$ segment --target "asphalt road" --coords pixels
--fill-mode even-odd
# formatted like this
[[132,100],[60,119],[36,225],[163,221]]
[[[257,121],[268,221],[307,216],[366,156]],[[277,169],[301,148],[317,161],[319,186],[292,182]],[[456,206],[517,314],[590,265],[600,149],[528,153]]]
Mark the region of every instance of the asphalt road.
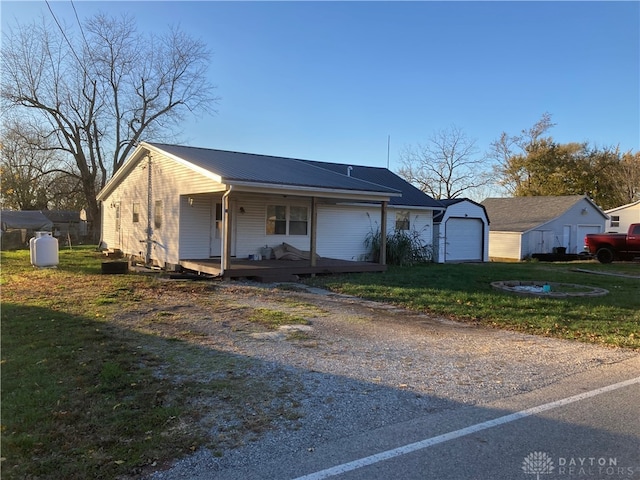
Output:
[[317,446],[311,451],[287,453],[249,469],[201,473],[202,477],[228,480],[271,479],[317,480],[326,478],[345,480],[407,479],[470,480],[556,480],[640,479],[640,355],[620,363],[602,366],[564,379],[550,386],[483,405],[455,405],[445,411]]

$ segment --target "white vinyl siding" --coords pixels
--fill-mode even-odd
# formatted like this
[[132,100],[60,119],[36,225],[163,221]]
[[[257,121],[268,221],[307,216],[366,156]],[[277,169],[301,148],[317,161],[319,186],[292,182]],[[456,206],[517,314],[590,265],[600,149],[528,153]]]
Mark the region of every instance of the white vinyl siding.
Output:
[[[208,215],[203,224],[195,224],[205,218],[196,214],[196,221],[192,221],[189,216],[195,211],[189,209],[187,196],[182,199],[181,195],[192,195],[216,190],[222,188],[219,184],[192,170],[162,155],[152,154],[151,171],[151,218],[152,238],[151,259],[162,265],[166,263],[177,264],[180,258],[202,258],[200,249],[191,250],[189,245],[194,246],[194,238],[208,246]],[[119,248],[127,255],[137,255],[142,256],[146,255],[147,224],[149,203],[148,196],[149,165],[146,156],[136,167],[131,170],[118,186],[103,202],[103,241],[107,248]],[[121,220],[119,240],[115,230],[115,208],[110,206],[117,202],[121,203]],[[162,212],[161,225],[158,229],[154,227],[154,209],[156,200],[162,202]],[[138,222],[133,221],[133,204],[139,204]],[[182,223],[197,227],[193,229],[181,228]],[[181,243],[184,239],[187,245],[183,256]],[[180,215],[181,209],[188,215]],[[184,238],[179,234],[184,232]]]
[[[607,212],[611,217],[611,219],[607,221],[607,232],[623,233],[627,233],[630,225],[634,223],[640,223],[640,201],[638,201],[633,203],[619,207],[615,209],[609,210]],[[614,225],[614,217],[617,217],[616,225]]]
[[[232,201],[232,217],[235,218],[233,233],[233,246],[232,250],[237,258],[245,258],[250,255],[259,254],[261,248],[267,246],[272,248],[283,243],[287,243],[301,250],[310,250],[310,216],[311,200],[303,198],[285,198],[281,196],[250,194],[242,194],[231,195]],[[306,210],[308,219],[307,234],[268,234],[266,226],[267,218],[267,210],[269,205],[277,205],[286,207],[288,215],[291,209],[300,211]]]
[[[339,259],[355,261],[372,260],[368,258],[369,252],[365,244],[367,237],[379,230],[381,213],[381,209],[369,206],[365,207],[334,205],[319,205],[318,213],[317,253],[322,256]],[[414,210],[409,210],[411,230],[419,231],[424,244],[432,244],[432,211]],[[395,209],[389,207],[387,217],[391,222],[387,221],[387,228],[388,234],[393,233],[395,226]]]
[[518,232],[510,232],[492,231],[489,235],[489,257],[493,259],[499,259],[520,260],[521,244],[522,235]]
[[220,199],[221,195],[216,196],[212,195],[185,195],[181,197],[180,206],[180,259],[202,259],[211,256],[219,256],[221,252],[210,252],[212,209],[216,199]]

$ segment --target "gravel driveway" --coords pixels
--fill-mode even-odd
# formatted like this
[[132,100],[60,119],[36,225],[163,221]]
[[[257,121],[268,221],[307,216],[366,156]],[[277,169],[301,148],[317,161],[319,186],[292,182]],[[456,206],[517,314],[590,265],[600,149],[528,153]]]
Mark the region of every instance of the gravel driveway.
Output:
[[[283,452],[313,451],[316,445],[358,434],[388,425],[423,417],[465,404],[478,405],[543,387],[571,375],[636,356],[635,352],[493,329],[472,324],[455,322],[317,289],[287,290],[248,284],[225,283],[215,287],[215,295],[234,300],[222,320],[201,304],[168,298],[158,299],[180,313],[180,327],[198,331],[203,345],[259,360],[254,374],[281,378],[301,387],[298,394],[300,417],[294,424],[287,422],[240,447],[215,455],[203,449],[166,470],[150,475],[154,479],[174,479],[193,478],[206,472],[209,478],[231,478],[234,470],[271,459]],[[243,326],[243,308],[263,308],[285,311],[308,318],[310,325],[289,325],[276,330],[257,331]]]

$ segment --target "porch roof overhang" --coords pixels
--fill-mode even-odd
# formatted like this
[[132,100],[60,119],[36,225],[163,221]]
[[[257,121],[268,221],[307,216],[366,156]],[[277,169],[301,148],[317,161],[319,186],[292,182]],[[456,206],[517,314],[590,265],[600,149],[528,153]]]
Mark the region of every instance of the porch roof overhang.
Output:
[[225,184],[233,187],[233,192],[255,193],[290,196],[292,195],[304,197],[315,197],[345,201],[353,201],[358,203],[367,202],[371,202],[378,203],[384,201],[389,201],[391,197],[401,196],[401,192],[384,192],[353,190],[333,188],[325,188],[294,185],[285,185],[251,182],[241,182],[233,181]]

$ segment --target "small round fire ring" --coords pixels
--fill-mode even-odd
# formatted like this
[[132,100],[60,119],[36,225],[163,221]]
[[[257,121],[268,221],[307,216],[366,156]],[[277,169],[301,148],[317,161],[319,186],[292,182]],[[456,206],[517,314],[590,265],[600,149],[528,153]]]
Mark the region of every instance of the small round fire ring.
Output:
[[531,296],[548,298],[596,297],[606,295],[609,291],[602,288],[575,284],[539,281],[521,281],[514,280],[510,281],[497,281],[491,283],[492,288],[525,296]]

